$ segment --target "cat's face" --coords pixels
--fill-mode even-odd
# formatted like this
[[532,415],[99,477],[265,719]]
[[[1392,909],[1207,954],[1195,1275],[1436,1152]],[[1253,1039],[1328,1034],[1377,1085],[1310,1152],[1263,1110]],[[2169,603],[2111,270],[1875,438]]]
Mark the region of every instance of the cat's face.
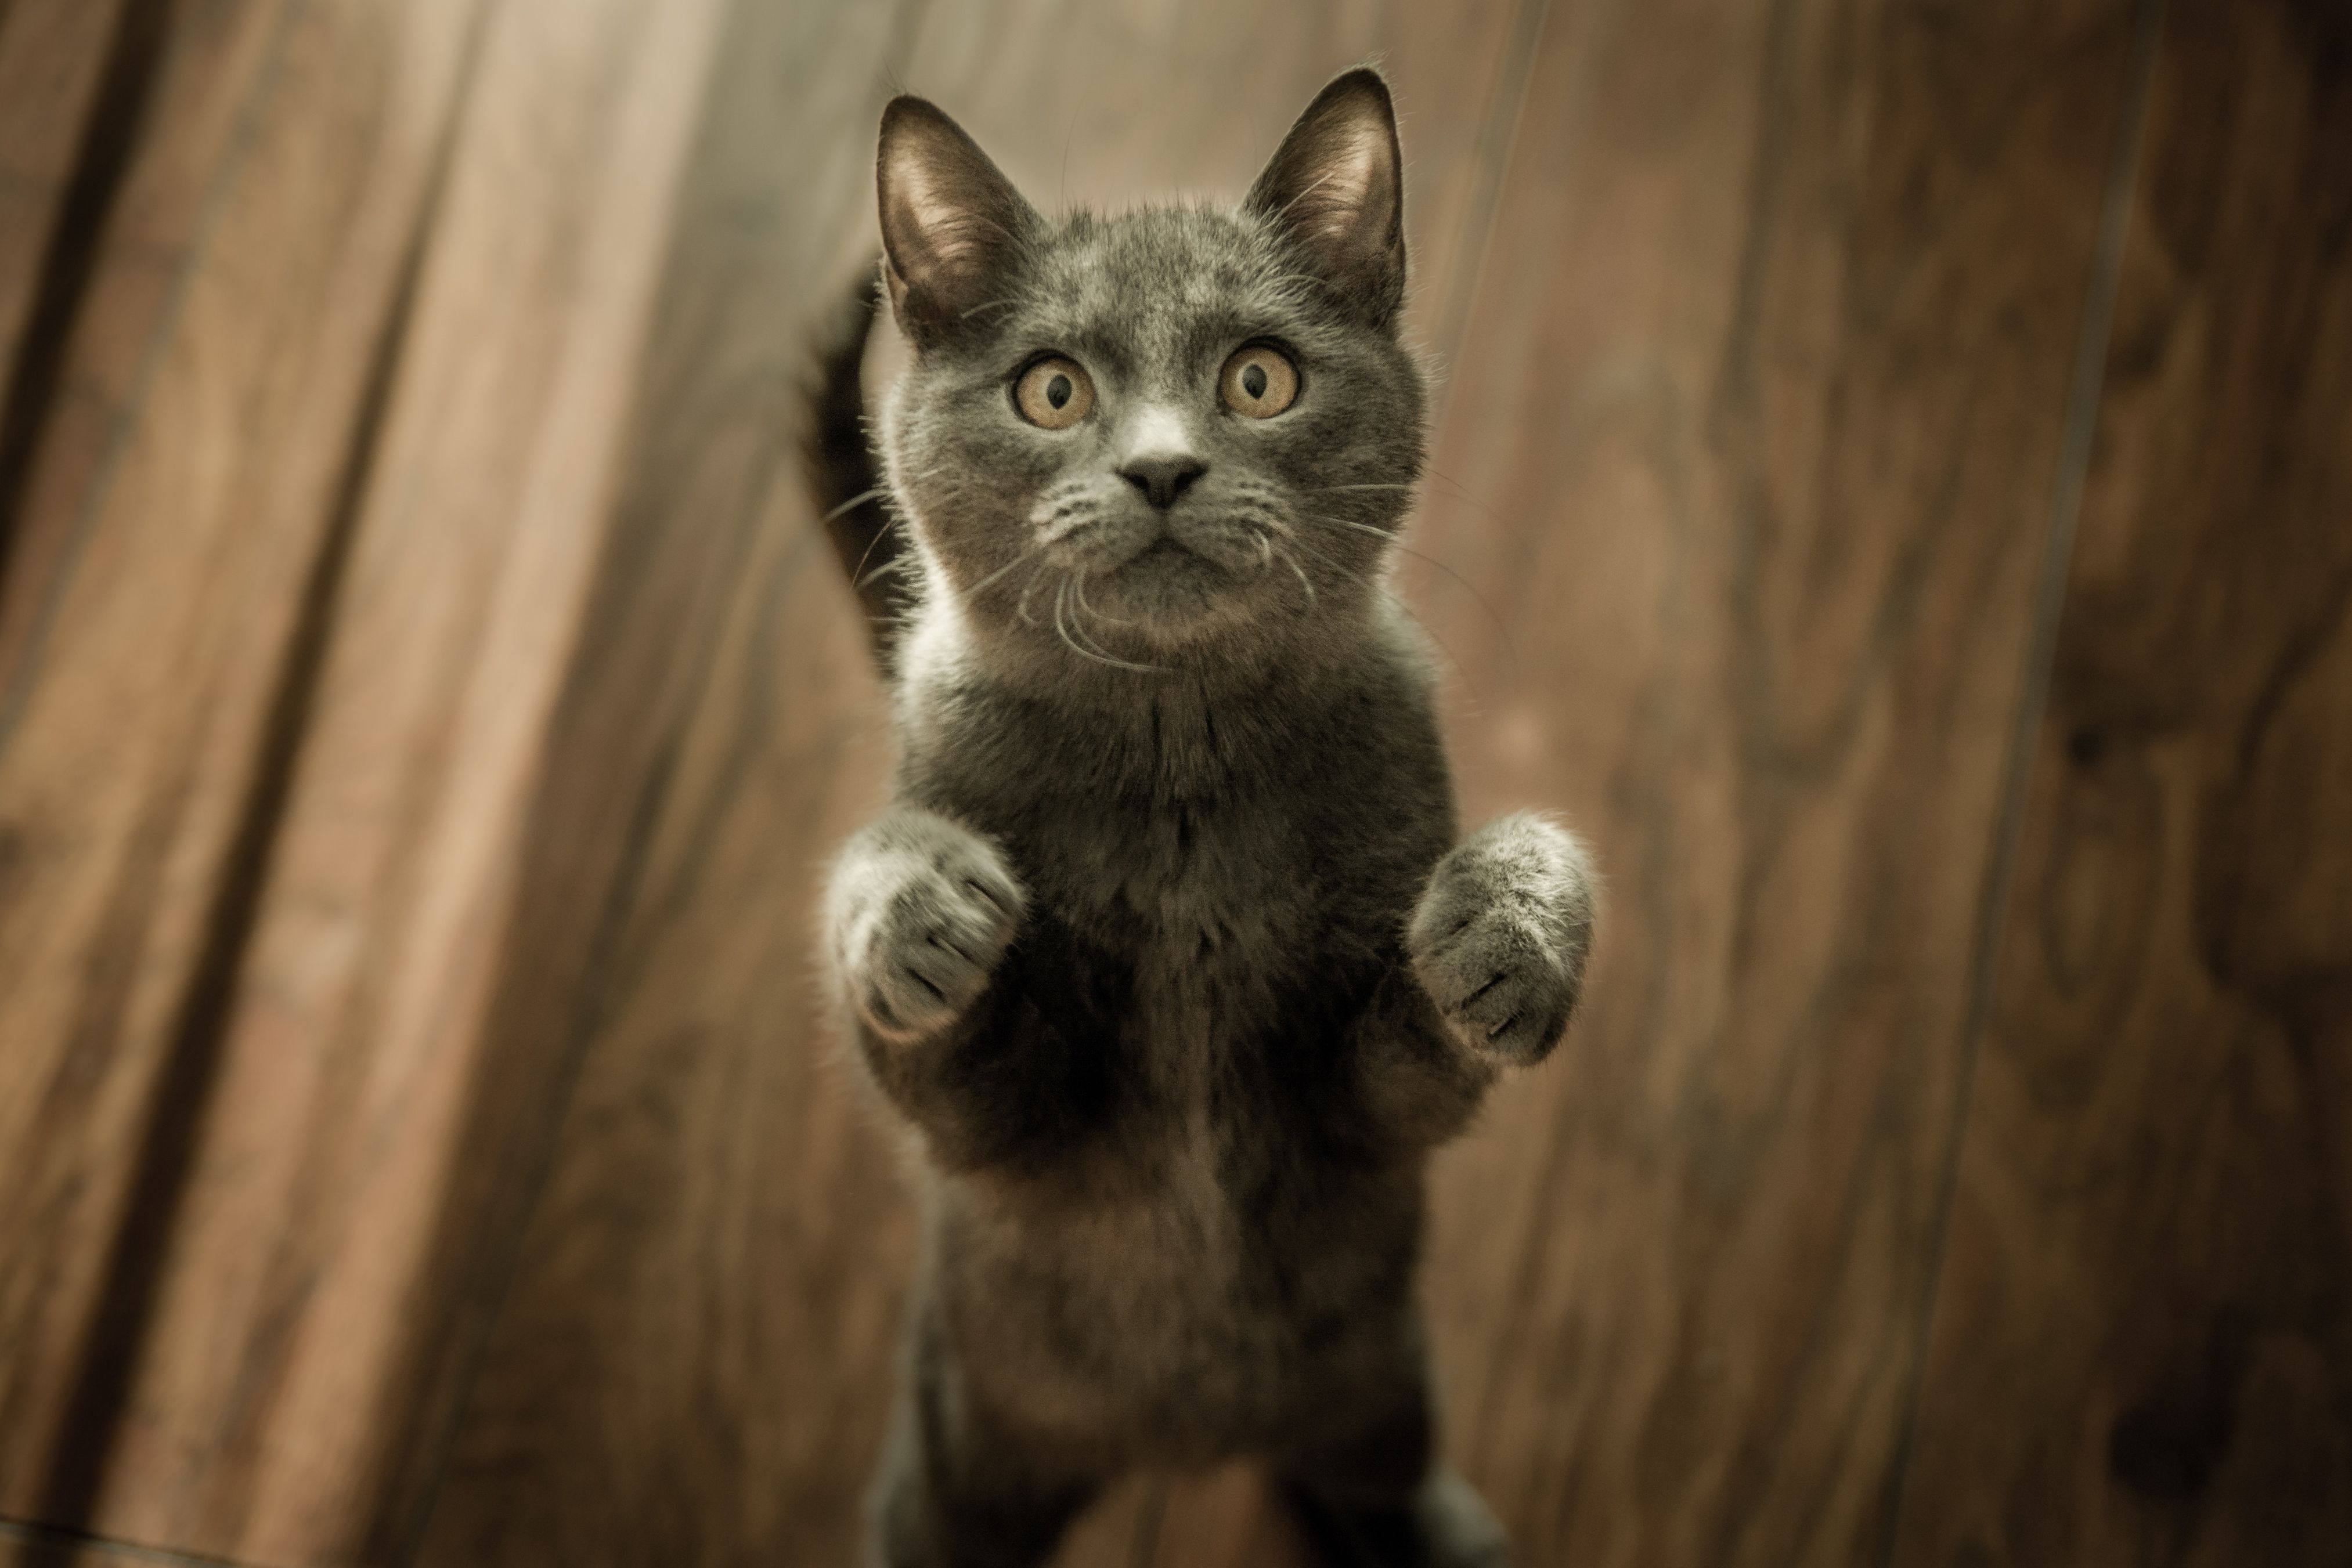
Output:
[[1394,135],[1386,92],[1368,71],[1339,78],[1307,113],[1242,209],[1157,208],[1108,217],[1040,218],[947,119],[919,100],[899,99],[886,118],[881,168],[888,284],[896,313],[917,354],[886,409],[885,443],[893,487],[930,561],[935,590],[954,595],[969,623],[1093,662],[1165,668],[1204,656],[1272,657],[1282,644],[1363,610],[1407,507],[1423,453],[1421,372],[1393,332],[1403,270]]

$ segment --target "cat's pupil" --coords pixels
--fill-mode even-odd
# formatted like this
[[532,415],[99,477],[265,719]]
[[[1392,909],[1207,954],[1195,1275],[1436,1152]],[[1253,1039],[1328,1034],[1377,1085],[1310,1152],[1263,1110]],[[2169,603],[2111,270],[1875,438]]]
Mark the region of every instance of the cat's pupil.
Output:
[[1241,377],[1242,385],[1251,398],[1256,399],[1264,396],[1267,384],[1267,377],[1263,366],[1253,364],[1244,369]]
[[1056,374],[1049,382],[1045,390],[1045,397],[1053,408],[1059,410],[1067,403],[1072,394],[1073,384],[1067,375]]

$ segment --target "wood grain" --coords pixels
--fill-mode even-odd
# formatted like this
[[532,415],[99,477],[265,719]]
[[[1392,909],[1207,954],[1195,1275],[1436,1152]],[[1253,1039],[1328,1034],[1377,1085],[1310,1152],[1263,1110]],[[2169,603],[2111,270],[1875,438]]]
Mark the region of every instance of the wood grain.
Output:
[[[95,251],[62,291],[45,290],[53,223],[22,304],[26,338],[12,366],[10,424],[24,446],[9,454],[6,576],[0,580],[0,663],[16,669],[60,617],[79,622],[86,612],[59,597],[63,584],[89,580],[78,553],[108,525],[84,515],[114,496],[116,464],[135,438],[147,397],[189,357],[191,309],[200,318],[206,288],[215,299],[242,280],[223,277],[217,242],[257,244],[252,228],[284,217],[259,211],[277,192],[247,185],[257,120],[273,99],[292,13],[270,0],[231,0],[195,27],[168,27],[144,38],[135,110],[136,134],[98,211],[87,214]],[[37,53],[22,63],[25,75],[72,79],[64,35],[46,34],[58,54]],[[47,385],[19,387],[36,338],[47,338],[57,361],[38,377]],[[231,197],[246,194],[238,235],[215,234]],[[120,22],[145,16],[144,36],[158,32],[154,5],[124,3]],[[332,469],[341,447],[316,441],[305,465]],[[45,305],[72,311],[33,321],[29,313]],[[102,571],[94,576],[100,591],[116,580]],[[72,155],[89,151],[84,134]]]
[[[872,156],[861,134],[907,49],[905,25],[892,6],[737,5],[729,20],[647,350],[646,389],[626,442],[620,507],[578,664],[560,711],[524,903],[578,902],[596,921],[583,990],[530,983],[527,954],[499,1002],[510,1029],[583,1061],[516,1281],[476,1384],[418,1561],[457,1563],[693,1563],[824,1524],[804,1498],[827,1485],[859,1431],[843,1367],[867,1368],[887,1354],[890,1286],[857,1260],[906,1240],[887,1210],[888,1174],[840,1088],[785,1030],[807,1008],[797,904],[818,852],[810,821],[842,811],[843,760],[872,677],[844,587],[811,560],[829,556],[798,500],[791,437],[813,314],[861,253]],[[620,849],[609,863],[579,865],[572,824],[599,822]]]
[[18,5],[0,12],[0,366],[14,365],[20,339],[33,316],[58,218],[82,162],[91,114],[101,97],[123,0],[100,0],[85,5]]
[[2340,1564],[2352,1546],[2352,26],[2336,5],[2179,0],[2168,10],[2098,423],[1965,1146],[1896,1561],[1903,1563]]
[[[1347,6],[1286,8],[1243,28],[1240,11],[1069,5],[930,8],[916,34],[873,9],[745,5],[728,42],[650,360],[651,380],[593,647],[565,703],[580,727],[557,748],[593,768],[602,800],[549,801],[550,821],[622,811],[629,846],[608,887],[590,999],[566,1003],[558,988],[516,1002],[520,1027],[555,1030],[583,1054],[580,1082],[422,1552],[425,1562],[475,1564],[850,1561],[887,1397],[913,1228],[885,1130],[840,1066],[815,1009],[807,916],[821,860],[877,801],[887,745],[854,610],[798,495],[788,447],[809,327],[870,248],[872,125],[892,80],[939,98],[1042,200],[1124,201],[1174,188],[1238,192],[1323,78],[1384,43],[1413,39],[1426,74],[1398,49],[1402,99],[1433,130],[1414,164],[1414,233],[1429,256],[1414,318],[1427,336],[1475,253],[1478,170],[1499,152],[1484,124],[1515,108],[1505,58],[1519,15],[1499,8],[1465,27],[1414,8],[1389,33]],[[1129,1563],[1151,1548],[1162,1492],[1149,1483],[1128,1488],[1080,1532],[1072,1561]],[[1172,1511],[1220,1530],[1233,1482],[1182,1497]]]
[[1831,1565],[1880,1561],[1921,1334],[1937,1205],[1958,1130],[1958,1051],[2078,343],[2125,100],[2135,16],[2108,0],[1933,7],[1795,0],[1780,5],[1591,5],[1557,10],[1546,36],[1415,544],[1454,575],[1407,563],[1424,615],[1463,666],[1451,728],[1470,820],[1528,804],[1559,809],[1593,841],[1609,883],[1588,1016],[1552,1065],[1507,1082],[1441,1172],[1430,1289],[1456,1456],[1508,1522],[1526,1563]]
[[0,1568],[224,1568],[215,1561],[100,1542],[67,1534],[0,1524]]
[[[855,609],[800,495],[792,455],[808,330],[869,255],[873,120],[898,84],[936,96],[1045,204],[1236,190],[1326,76],[1383,56],[1404,113],[1416,277],[1409,329],[1443,372],[1436,458],[1401,579],[1454,662],[1447,716],[1469,815],[1552,807],[1593,839],[1610,889],[1589,1014],[1555,1063],[1503,1085],[1483,1126],[1442,1161],[1428,1283],[1453,1454],[1512,1524],[1523,1564],[2342,1563],[2352,1510],[2352,24],[2324,0],[1552,0],[1492,5],[919,0],[0,0],[0,1568],[145,1563],[497,1568],[853,1562],[915,1236],[890,1128],[834,1054],[810,974],[810,905],[825,854],[877,801],[889,748]],[[1276,1568],[1309,1560],[1252,1470],[1131,1479],[1078,1525],[1060,1568]]]
[[[481,1167],[535,1153],[530,1113],[553,1068],[492,1032],[490,1005],[530,802],[609,516],[613,438],[633,400],[639,350],[720,7],[667,0],[536,0],[488,13],[383,396],[371,461],[354,481],[348,551],[245,952],[222,1019],[215,1110],[204,1126],[97,1518],[108,1532],[261,1563],[389,1560],[415,1529],[417,1434],[446,1421],[470,1307],[478,1316],[499,1235],[518,1212],[480,1196]],[[446,1204],[468,1201],[472,1248],[442,1245]],[[506,1143],[469,1137],[494,1105]]]
[[0,7],[0,572],[4,572],[24,483],[62,371],[66,341],[89,279],[100,231],[119,188],[152,83],[156,29],[145,8],[132,12],[118,0],[96,0],[88,5]]
[[217,5],[170,37],[151,131],[113,211],[0,608],[0,984],[7,990],[7,1201],[3,1507],[19,1516],[262,1562],[311,1562],[375,1552],[410,1477],[377,1451],[387,1402],[432,1408],[431,1394],[399,1382],[454,1309],[436,1289],[482,1284],[421,1269],[483,1037],[471,1002],[507,909],[512,840],[606,514],[604,446],[634,385],[634,355],[717,5],[505,5],[487,40],[468,111],[453,132],[478,5]]
[[215,1004],[257,852],[256,795],[283,742],[286,677],[353,438],[352,421],[398,292],[401,261],[425,201],[433,132],[455,83],[457,33],[450,5],[409,5],[390,33],[347,4],[303,13],[260,2],[221,4],[163,41],[145,126],[110,210],[17,505],[0,602],[0,1512],[87,1523],[131,1354],[154,1307],[153,1286],[215,1060]]

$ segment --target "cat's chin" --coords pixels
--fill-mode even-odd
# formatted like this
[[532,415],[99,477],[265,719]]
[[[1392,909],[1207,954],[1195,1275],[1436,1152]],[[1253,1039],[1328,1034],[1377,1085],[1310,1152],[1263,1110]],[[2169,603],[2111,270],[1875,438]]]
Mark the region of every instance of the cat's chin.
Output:
[[1256,618],[1265,609],[1266,587],[1255,561],[1239,572],[1171,538],[1162,537],[1109,571],[1090,577],[1083,583],[1084,627],[1089,637],[1110,647],[1126,642],[1170,652],[1229,634],[1234,628]]

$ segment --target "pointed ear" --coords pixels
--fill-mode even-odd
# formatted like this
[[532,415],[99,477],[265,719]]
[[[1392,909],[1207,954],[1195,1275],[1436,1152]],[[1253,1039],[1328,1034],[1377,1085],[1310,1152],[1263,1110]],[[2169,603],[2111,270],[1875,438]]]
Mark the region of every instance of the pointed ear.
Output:
[[1245,206],[1271,221],[1301,251],[1312,268],[1375,326],[1389,325],[1402,300],[1407,264],[1402,225],[1401,157],[1391,96],[1380,74],[1361,67],[1344,74],[1327,86],[1297,120],[1250,193]]
[[969,313],[997,296],[998,284],[1038,225],[1037,214],[961,128],[930,102],[902,95],[885,107],[877,157],[879,215],[885,248],[885,279],[897,319],[919,350],[967,330]]

